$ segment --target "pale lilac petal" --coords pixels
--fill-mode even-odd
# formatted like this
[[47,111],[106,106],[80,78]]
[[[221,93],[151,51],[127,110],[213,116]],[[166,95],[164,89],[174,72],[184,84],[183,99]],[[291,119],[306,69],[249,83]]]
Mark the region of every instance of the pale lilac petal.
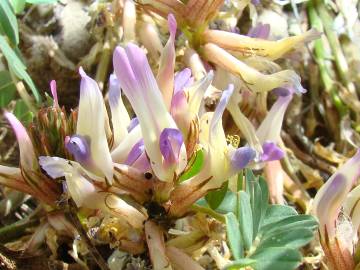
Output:
[[254,5],[259,5],[260,4],[260,0],[251,0],[251,3]]
[[[125,94],[128,98],[139,121],[147,154],[151,162],[152,168],[160,180],[167,181],[171,181],[174,174],[174,169],[178,173],[183,170],[186,164],[182,163],[175,168],[169,169],[165,164],[159,146],[159,141],[160,133],[166,128],[177,128],[176,124],[165,105],[164,101],[143,50],[131,43],[124,49],[118,46],[115,50],[113,60],[115,73]],[[181,154],[182,158],[179,160],[187,160],[185,147],[182,147]]]
[[[68,135],[65,139],[65,146],[68,151],[73,155],[76,161],[83,165],[87,165],[86,163],[90,162],[91,158],[90,148],[88,140],[83,136],[79,135],[74,135],[70,137]],[[87,167],[89,166],[84,166]]]
[[65,176],[66,173],[72,170],[71,165],[70,165],[68,160],[62,158],[56,157],[44,156],[40,156],[39,159],[39,163],[41,167],[50,177],[54,179],[59,178]]
[[127,128],[128,132],[131,132],[138,124],[139,126],[139,121],[137,117],[135,117],[131,119],[129,124]]
[[54,101],[54,106],[59,106],[58,100],[57,89],[56,81],[54,80],[53,79],[50,83],[50,87],[51,91]]
[[5,111],[4,115],[10,124],[16,136],[19,145],[20,155],[20,162],[21,166],[25,169],[31,170],[35,170],[38,166],[37,163],[37,159],[35,155],[34,148],[30,138],[25,128],[19,120],[12,113],[6,112]]
[[125,162],[127,158],[129,153],[133,147],[143,136],[142,137],[141,127],[138,125],[134,127],[124,139],[117,147],[113,149],[111,153],[112,159],[114,163],[121,163],[121,164]]
[[147,172],[151,171],[151,168],[150,163],[145,151],[138,157],[138,159],[131,165],[134,169],[135,168],[144,173]]
[[216,146],[216,145],[221,148],[226,146],[226,141],[224,132],[222,124],[222,116],[234,90],[234,86],[230,83],[227,90],[223,91],[222,95],[218,104],[214,112],[210,125],[210,131],[209,138],[210,144]]
[[335,225],[341,208],[360,173],[360,150],[357,150],[356,154],[338,169],[336,173],[331,176],[319,190],[316,195],[313,204],[313,212],[318,217],[320,225],[320,232],[323,237],[328,237],[332,240],[335,235]]
[[91,158],[93,162],[93,168],[86,168],[94,174],[105,176],[108,181],[111,182],[113,174],[113,166],[109,150],[105,128],[105,120],[107,116],[106,110],[102,95],[97,84],[94,80],[87,76],[83,69],[81,67],[79,71],[82,78],[80,88],[80,98],[77,123],[76,134],[87,138],[90,145]]
[[293,96],[292,94],[284,96],[279,96],[277,100],[273,105],[268,113],[256,131],[256,135],[262,145],[266,141],[271,141],[277,143],[280,138],[280,134],[283,121],[286,110]]
[[170,109],[171,101],[173,95],[174,85],[174,80],[175,54],[175,40],[176,30],[177,26],[175,18],[173,14],[168,14],[168,24],[170,35],[169,39],[163,50],[161,55],[160,60],[159,68],[156,80],[157,80],[159,87],[161,91],[167,108]]
[[268,24],[264,24],[260,23],[253,27],[251,28],[248,33],[247,36],[254,38],[267,39],[268,39],[270,32],[270,25]]
[[294,94],[300,95],[306,93],[307,91],[306,89],[302,88],[295,88],[291,86],[287,86],[289,87],[279,87],[272,90],[273,93],[279,97],[285,97]]
[[256,151],[250,147],[243,147],[236,149],[232,154],[230,158],[231,164],[232,167],[234,172],[237,172],[246,167],[256,156]]
[[124,164],[128,165],[132,165],[141,155],[142,154],[145,152],[145,148],[143,139],[140,140],[140,141],[135,144],[129,153],[129,154]]
[[193,81],[191,75],[191,69],[187,68],[184,69],[176,74],[174,81],[174,95],[175,95],[180,91],[184,90],[184,88],[190,86],[190,85]]
[[113,148],[120,144],[120,143],[128,133],[128,129],[127,128],[130,122],[130,118],[122,100],[120,86],[119,82],[114,74],[111,74],[109,81],[109,103],[111,111],[111,117],[113,129],[113,135],[114,139]]
[[174,164],[178,162],[179,157],[181,148],[184,143],[183,137],[181,133],[178,129],[166,128],[161,132],[159,142],[160,146],[160,150],[163,156],[166,163],[169,164]]
[[282,149],[278,147],[275,143],[270,141],[266,141],[262,146],[263,150],[263,152],[260,157],[262,162],[264,162],[278,160],[282,159],[284,156],[285,155]]
[[190,86],[186,88],[189,98],[189,111],[194,114],[197,115],[199,112],[200,106],[202,101],[204,97],[204,95],[208,88],[210,87],[214,77],[214,73],[211,69],[201,80],[197,81],[193,84]]

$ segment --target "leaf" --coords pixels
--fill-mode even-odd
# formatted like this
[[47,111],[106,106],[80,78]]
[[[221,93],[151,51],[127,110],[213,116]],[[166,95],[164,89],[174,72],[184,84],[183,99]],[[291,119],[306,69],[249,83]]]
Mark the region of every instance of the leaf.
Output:
[[304,246],[311,241],[314,235],[313,231],[307,228],[296,228],[298,229],[280,231],[266,235],[266,238],[261,239],[261,241],[257,248],[257,253],[263,249],[273,247],[286,247],[296,249],[300,248]]
[[8,0],[1,0],[0,3],[0,24],[1,28],[6,35],[13,44],[16,45],[19,43],[19,39],[18,26],[17,22],[16,17]]
[[229,213],[225,215],[226,224],[227,238],[233,257],[237,260],[241,259],[244,255],[243,245],[241,236],[239,228],[239,224],[236,217],[233,213]]
[[226,194],[228,189],[228,182],[227,180],[219,190],[212,191],[208,193],[205,197],[206,200],[209,206],[214,210],[219,207],[219,206],[225,197]]
[[224,198],[221,203],[217,208],[216,211],[222,214],[226,214],[230,212],[234,213],[234,214],[236,213],[236,209],[237,199],[236,193],[233,192],[229,190],[226,193]]
[[318,223],[314,217],[310,215],[297,215],[295,216],[291,216],[283,219],[277,222],[268,224],[260,229],[263,234],[268,234],[273,232],[280,231],[293,230],[297,228],[306,228],[314,230],[318,227]]
[[14,84],[8,71],[4,70],[2,71],[0,71],[0,108],[3,108],[8,105],[10,101],[14,99],[16,96],[16,88]]
[[256,260],[246,258],[242,258],[244,259],[237,260],[225,266],[224,270],[239,270],[240,268],[244,268],[248,266],[252,266],[255,265],[256,261]]
[[294,249],[277,247],[262,249],[261,252],[253,254],[250,258],[256,260],[254,270],[289,270],[296,269],[300,264],[302,258],[300,252]]
[[41,99],[38,91],[32,80],[29,75],[26,71],[26,67],[19,58],[15,52],[7,43],[4,37],[0,35],[0,48],[4,55],[6,59],[11,71],[15,73],[17,77],[24,80],[30,88],[34,96],[36,101],[39,102]]
[[249,250],[252,244],[253,238],[253,220],[252,211],[250,203],[250,197],[247,193],[243,191],[239,191],[237,197],[237,217],[239,221],[239,226],[245,249]]
[[204,154],[202,149],[198,150],[194,156],[190,161],[189,163],[193,162],[193,163],[190,169],[180,176],[179,181],[180,182],[182,182],[194,176],[200,172],[202,168],[204,160]]
[[20,14],[24,10],[26,1],[24,0],[10,0],[11,3],[16,14]]
[[296,215],[298,214],[295,209],[289,206],[283,205],[270,205],[267,209],[264,220],[263,221],[262,226],[265,226],[269,224],[277,222],[285,218]]
[[23,100],[18,100],[16,103],[13,113],[23,124],[28,125],[31,121],[32,123],[33,115],[31,111],[30,112],[27,106]]

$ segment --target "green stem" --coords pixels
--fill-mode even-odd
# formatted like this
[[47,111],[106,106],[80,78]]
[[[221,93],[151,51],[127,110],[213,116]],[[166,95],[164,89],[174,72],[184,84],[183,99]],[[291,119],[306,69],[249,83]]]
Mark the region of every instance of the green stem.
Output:
[[10,69],[10,73],[12,80],[16,87],[17,91],[19,95],[31,112],[35,115],[37,114],[38,110],[37,110],[35,105],[34,105],[32,97],[28,94],[24,85],[22,81],[18,80],[11,70]]
[[110,31],[109,29],[106,33],[105,40],[104,38],[103,48],[101,56],[96,73],[96,80],[100,86],[100,90],[103,91],[104,87],[104,83],[106,79],[107,73],[108,75],[108,70],[112,54],[113,48],[113,43],[111,40],[112,36]]
[[[323,36],[315,41],[314,42],[314,50],[320,74],[320,76],[324,86],[324,90],[330,95],[333,103],[337,109],[341,117],[347,114],[348,110],[346,105],[342,101],[337,92],[337,88],[330,74],[332,74],[331,65],[327,58],[331,55],[331,51],[327,50],[329,43],[331,47],[330,39],[329,41],[327,36]],[[324,25],[315,8],[313,1],[309,1],[307,8],[310,22],[311,26],[315,28],[321,32],[324,32]],[[341,55],[337,57],[341,60]],[[330,38],[334,38],[333,36]]]
[[332,26],[333,26],[334,18],[330,14],[326,8],[322,0],[316,0],[316,9],[321,20],[330,46],[333,53],[336,67],[341,81],[348,89],[351,93],[355,94],[355,87],[353,83],[349,81],[348,76],[349,69],[348,64],[343,52],[337,35]]
[[23,235],[28,228],[36,225],[40,222],[39,221],[38,219],[32,219],[28,220],[21,220],[7,226],[0,228],[0,243],[6,243],[10,241],[18,238]]

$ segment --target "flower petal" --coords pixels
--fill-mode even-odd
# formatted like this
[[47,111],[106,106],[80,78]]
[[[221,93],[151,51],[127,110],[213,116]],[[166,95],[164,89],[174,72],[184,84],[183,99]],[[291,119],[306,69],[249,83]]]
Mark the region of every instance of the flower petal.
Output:
[[65,139],[65,146],[68,151],[74,156],[75,160],[84,166],[84,167],[91,168],[91,156],[90,147],[88,142],[86,138],[80,135],[74,135],[70,137],[68,135]]
[[173,14],[168,14],[168,24],[170,35],[169,39],[163,50],[161,55],[160,60],[159,68],[156,80],[162,93],[166,106],[169,110],[170,108],[174,85],[174,77],[175,55],[175,38],[177,25],[176,24],[176,20]]
[[273,161],[282,159],[284,156],[285,155],[281,148],[278,147],[275,143],[270,141],[266,141],[262,146],[263,150],[263,152],[260,157],[262,162]]
[[120,143],[128,133],[128,127],[130,123],[130,118],[122,100],[121,95],[120,85],[115,75],[111,74],[109,81],[109,103],[111,111],[111,117],[113,129],[113,133],[114,139],[113,148],[120,144]]
[[313,212],[318,217],[320,225],[320,232],[323,238],[326,234],[332,240],[335,236],[335,225],[341,208],[347,196],[360,172],[360,150],[358,150],[356,154],[338,169],[336,173],[332,175],[316,194],[313,204]]
[[94,167],[90,169],[94,173],[103,175],[111,184],[113,173],[113,166],[109,149],[105,129],[105,120],[107,116],[103,98],[96,82],[86,75],[86,74],[81,67],[79,71],[82,78],[80,88],[80,98],[76,134],[88,138],[90,147],[91,157]]
[[29,136],[25,128],[19,120],[12,113],[6,112],[5,111],[4,115],[10,124],[12,128],[15,133],[17,140],[19,144],[20,154],[20,163],[23,168],[29,170],[36,170],[38,167],[37,159],[35,154],[33,145]]
[[111,155],[113,162],[118,163],[123,163],[125,162],[127,158],[129,153],[134,146],[142,137],[141,129],[139,125],[136,125],[128,134],[124,139],[111,153]]
[[233,168],[234,174],[238,172],[242,169],[246,167],[256,156],[256,151],[250,147],[246,147],[246,146],[237,149],[231,153],[230,159],[232,168]]
[[53,97],[54,102],[54,106],[59,106],[58,100],[57,91],[56,81],[54,80],[53,79],[50,83],[51,92]]
[[123,16],[122,21],[123,29],[124,33],[123,34],[124,42],[127,42],[135,40],[136,36],[135,25],[136,27],[136,9],[134,0],[126,0],[124,1],[123,12]]
[[129,153],[129,154],[124,164],[128,165],[132,165],[145,151],[144,142],[142,138],[140,141],[135,144]]
[[250,90],[254,92],[266,92],[278,87],[289,86],[296,88],[296,92],[304,92],[303,88],[301,85],[301,80],[299,76],[294,71],[290,70],[285,70],[271,74],[262,74],[257,70],[247,65],[223,49],[214,44],[209,43],[204,46],[204,55],[209,61],[214,63],[227,70],[238,75],[241,79],[245,87]]
[[293,96],[292,94],[289,94],[285,96],[279,96],[277,100],[273,105],[268,113],[256,131],[256,135],[261,143],[265,143],[265,141],[271,141],[275,143],[279,142],[281,129],[285,113],[288,106]]
[[225,148],[227,145],[226,139],[224,131],[222,124],[222,116],[234,90],[234,86],[230,83],[227,90],[223,91],[222,95],[218,104],[214,112],[214,114],[211,121],[210,126],[209,142],[215,147],[221,148]]
[[256,26],[251,28],[248,33],[247,36],[254,38],[264,39],[268,39],[270,32],[270,24],[266,24],[258,23]]
[[[151,162],[152,168],[160,180],[169,181],[173,180],[174,171],[164,167],[163,158],[159,146],[159,141],[160,133],[166,128],[177,128],[175,122],[169,113],[166,107],[162,96],[145,55],[142,49],[133,44],[128,44],[125,50],[118,46],[115,51],[113,60],[115,72],[120,82],[122,88],[129,100],[139,121],[143,136],[146,152]],[[182,146],[179,160],[186,160],[187,158],[185,149]],[[183,170],[187,164],[179,163],[178,168],[172,168],[178,172]]]
[[316,29],[312,29],[298,36],[293,36],[282,39],[281,40],[273,41],[255,38],[247,36],[219,30],[206,30],[203,36],[205,43],[212,43],[241,57],[247,57],[253,55],[263,56],[271,60],[275,60],[283,56],[290,51],[300,47],[307,43],[320,37],[321,34]]
[[161,132],[159,141],[161,154],[163,155],[165,163],[167,164],[171,164],[172,165],[178,163],[181,148],[184,143],[183,137],[181,133],[178,129],[166,128]]

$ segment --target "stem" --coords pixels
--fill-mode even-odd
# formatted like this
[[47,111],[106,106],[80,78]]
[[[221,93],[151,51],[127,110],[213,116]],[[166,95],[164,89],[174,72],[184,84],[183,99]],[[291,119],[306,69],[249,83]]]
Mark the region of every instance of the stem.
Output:
[[339,74],[340,79],[342,82],[355,97],[356,97],[355,87],[353,83],[349,81],[347,76],[349,69],[347,61],[343,53],[338,37],[336,33],[332,28],[333,22],[334,20],[326,8],[322,0],[316,0],[316,8],[320,18],[323,23],[323,26],[330,46],[333,53],[336,67]]
[[83,227],[77,215],[77,207],[75,203],[71,198],[68,203],[69,209],[69,213],[70,219],[78,232],[81,238],[84,242],[93,258],[100,268],[102,270],[110,270],[106,262],[101,255],[94,245],[91,241]]
[[25,103],[31,112],[35,115],[37,114],[37,110],[33,102],[32,97],[28,94],[24,85],[22,81],[18,80],[11,70],[10,69],[10,74],[13,82],[14,82],[15,85],[19,95],[21,98]]
[[108,74],[108,69],[112,54],[113,47],[113,43],[111,40],[112,36],[110,31],[109,29],[106,33],[105,40],[104,38],[103,48],[99,64],[96,73],[96,80],[98,83],[101,91],[103,91],[104,87],[104,82],[106,78],[107,72]]
[[0,228],[0,243],[6,243],[10,241],[18,238],[30,227],[37,225],[40,221],[37,219],[31,219],[27,220],[21,220],[7,226]]
[[[321,38],[314,41],[315,46],[314,51],[315,51],[316,61],[319,69],[320,75],[322,81],[324,86],[324,90],[330,95],[333,103],[337,109],[341,117],[347,114],[348,110],[346,106],[341,99],[337,93],[337,89],[331,76],[332,72],[329,61],[325,59],[330,55],[331,55],[331,51],[327,50],[330,41],[328,41],[327,36],[322,36]],[[313,1],[309,1],[307,8],[310,22],[311,26],[317,29],[321,32],[325,31],[323,23],[314,7]]]

